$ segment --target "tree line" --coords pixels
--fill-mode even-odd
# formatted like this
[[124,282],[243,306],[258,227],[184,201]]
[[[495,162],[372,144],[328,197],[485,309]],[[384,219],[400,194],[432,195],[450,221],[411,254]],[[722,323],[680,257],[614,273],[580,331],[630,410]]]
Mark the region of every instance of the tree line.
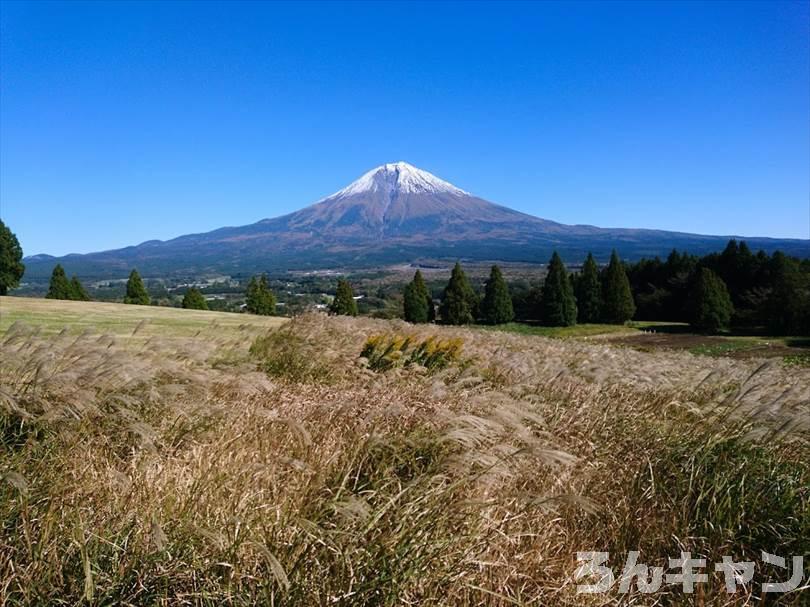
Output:
[[518,302],[512,294],[499,266],[493,265],[481,295],[475,292],[460,263],[456,263],[441,298],[437,317],[432,299],[420,271],[416,271],[413,279],[405,288],[403,295],[404,319],[410,322],[430,322],[435,319],[444,324],[461,325],[477,322],[494,325],[511,322],[516,319],[516,307],[528,308],[527,317],[519,320],[534,320],[550,326],[570,326],[580,322],[588,323],[603,322],[621,324],[633,317],[635,307],[629,282],[624,266],[615,250],[608,265],[601,273],[593,257],[590,253],[579,274],[570,274],[559,254],[554,252],[548,264],[542,288],[532,290],[528,307],[525,301]]
[[[260,315],[276,315],[276,299],[269,287],[266,275],[262,274],[251,278],[247,286],[245,308],[247,312]],[[90,301],[90,298],[76,275],[69,282],[62,266],[58,263],[52,272],[46,298],[53,299]],[[151,299],[143,280],[137,270],[133,268],[127,281],[123,303],[138,305],[151,305]],[[190,287],[184,294],[181,305],[184,309],[209,310],[208,304],[202,292],[195,287]]]
[[[664,261],[657,257],[625,265],[614,250],[607,265],[601,268],[589,253],[578,273],[569,273],[556,251],[549,261],[542,285],[512,293],[499,267],[494,265],[480,295],[474,290],[460,264],[456,263],[437,306],[419,270],[403,291],[403,316],[407,321],[416,323],[437,322],[456,325],[475,323],[500,324],[518,320],[530,320],[553,326],[568,326],[578,323],[623,323],[630,319],[687,322],[696,329],[711,332],[736,327],[763,327],[777,334],[810,335],[810,259],[798,259],[777,251],[770,255],[762,251],[753,254],[745,242],[732,239],[723,251],[701,257],[673,250]],[[18,239],[0,219],[0,296],[18,286],[25,269]],[[247,286],[245,308],[250,314],[276,314],[276,299],[264,274],[251,278]],[[76,275],[69,279],[63,267],[57,264],[52,273],[46,298],[85,301],[91,298]],[[338,281],[335,297],[329,307],[330,314],[358,315],[358,308],[350,283],[343,278]],[[146,305],[151,303],[150,296],[137,270],[133,269],[127,282],[124,303]],[[206,298],[193,286],[184,293],[182,307],[192,309],[208,309]]]
[[[644,320],[666,320],[747,328],[762,327],[775,334],[796,335],[810,335],[810,259],[798,259],[777,251],[770,255],[761,250],[754,254],[745,242],[731,239],[722,252],[701,257],[673,250],[664,261],[659,258],[645,259],[628,266],[628,274],[638,307],[636,318]],[[707,307],[707,302],[715,303]]]
[[685,322],[700,332],[718,332],[734,327],[764,328],[775,334],[810,335],[810,260],[802,260],[777,251],[770,256],[763,251],[753,254],[746,244],[732,239],[722,252],[699,257],[673,250],[665,262],[657,258],[625,264],[614,249],[608,264],[600,269],[592,254],[588,254],[579,272],[569,273],[556,251],[550,259],[543,285],[512,295],[499,267],[493,266],[482,297],[475,292],[460,265],[456,264],[441,297],[438,314],[434,316],[434,304],[419,270],[405,289],[403,295],[404,319],[415,323],[436,321],[456,325],[474,323],[499,324],[517,320],[538,322],[550,326],[570,326],[576,323],[622,324],[630,319]]

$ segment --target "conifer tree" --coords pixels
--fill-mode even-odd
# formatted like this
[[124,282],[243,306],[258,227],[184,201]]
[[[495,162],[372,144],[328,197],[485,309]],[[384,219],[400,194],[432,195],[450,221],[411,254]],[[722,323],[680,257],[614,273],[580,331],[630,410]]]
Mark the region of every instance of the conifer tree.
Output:
[[477,306],[477,298],[460,264],[457,262],[452,270],[451,277],[444,291],[440,308],[441,321],[446,324],[459,325],[472,323]]
[[6,225],[1,219],[0,222],[0,295],[6,295],[10,289],[16,288],[23,275],[25,267],[21,260],[23,256],[22,249],[16,236]]
[[576,323],[577,309],[572,285],[563,262],[555,250],[549,263],[542,293],[542,301],[543,311],[542,318],[543,324],[551,326],[571,326]]
[[690,323],[696,330],[714,332],[728,328],[733,312],[733,306],[725,283],[718,275],[708,268],[702,266],[699,270],[690,294],[689,303]]
[[76,275],[74,275],[70,281],[71,299],[79,301],[89,301],[90,297],[85,289]]
[[207,310],[209,309],[205,298],[201,292],[196,288],[193,287],[188,289],[184,295],[182,302],[182,306],[184,309]]
[[259,306],[260,294],[259,282],[256,276],[252,276],[247,285],[245,307],[248,312],[255,314]]
[[354,298],[352,287],[346,279],[339,279],[334,300],[332,302],[329,309],[332,314],[341,315],[357,316],[358,312],[357,304]]
[[514,312],[511,298],[508,287],[500,269],[497,265],[492,265],[490,276],[485,286],[485,293],[481,305],[481,312],[484,322],[491,324],[501,324],[511,322],[514,318]]
[[598,267],[592,254],[590,252],[577,279],[575,292],[578,312],[578,321],[582,323],[596,323],[601,319],[602,299],[602,289],[600,280]]
[[810,273],[802,273],[799,260],[787,256],[780,251],[775,251],[768,263],[768,268],[771,279],[772,288],[765,305],[768,327],[771,332],[784,335],[803,335],[808,333],[807,319],[810,314]]
[[124,298],[124,303],[128,304],[145,305],[149,305],[150,301],[149,295],[139,274],[136,269],[133,269],[130,274],[129,278],[126,285],[126,294]]
[[603,283],[603,296],[602,313],[605,321],[612,324],[622,324],[633,317],[635,310],[635,304],[625,268],[617,253],[614,249],[608,266],[605,271]]
[[71,285],[61,265],[57,264],[54,268],[50,280],[49,289],[45,298],[54,299],[68,300],[72,299],[72,292]]
[[249,313],[260,315],[274,315],[276,311],[276,299],[274,293],[270,290],[266,274],[252,277],[248,284],[246,295],[246,308]]
[[432,298],[424,282],[421,272],[417,270],[412,281],[406,285],[404,292],[404,317],[406,321],[414,323],[424,323],[429,322],[435,318],[435,311],[433,308]]

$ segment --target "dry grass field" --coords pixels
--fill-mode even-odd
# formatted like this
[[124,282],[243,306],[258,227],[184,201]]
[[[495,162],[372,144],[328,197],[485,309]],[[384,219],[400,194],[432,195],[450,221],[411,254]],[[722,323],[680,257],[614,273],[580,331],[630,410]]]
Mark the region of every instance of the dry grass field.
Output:
[[[313,315],[280,324],[274,319],[124,306],[2,299],[0,378],[0,604],[177,605],[698,605],[760,604],[760,582],[785,573],[758,567],[754,579],[731,596],[714,570],[693,596],[666,584],[657,594],[576,594],[576,551],[608,551],[617,575],[628,550],[641,550],[641,561],[659,566],[685,549],[716,563],[724,555],[761,561],[761,549],[784,556],[810,554],[810,370],[757,359],[714,358],[682,352],[641,352],[603,342]],[[769,604],[806,605],[807,591],[771,596]]]
[[280,318],[193,310],[153,306],[138,306],[99,302],[57,301],[38,298],[0,297],[0,332],[5,332],[15,322],[25,323],[49,335],[66,330],[71,334],[78,334],[84,331],[101,332],[119,337],[192,337],[204,334],[232,333],[248,329],[252,331],[275,327],[284,321]]

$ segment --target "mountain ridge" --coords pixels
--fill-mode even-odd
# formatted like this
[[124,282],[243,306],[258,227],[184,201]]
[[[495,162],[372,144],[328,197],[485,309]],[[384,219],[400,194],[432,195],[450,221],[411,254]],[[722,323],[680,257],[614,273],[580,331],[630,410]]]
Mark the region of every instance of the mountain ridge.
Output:
[[[627,259],[666,254],[674,247],[701,254],[722,249],[728,239],[741,236],[718,236],[635,228],[602,228],[585,224],[569,225],[534,216],[484,200],[424,170],[402,161],[377,166],[340,190],[292,213],[242,226],[223,227],[206,232],[182,235],[165,241],[152,240],[119,249],[58,257],[40,255],[27,258],[29,277],[45,277],[56,263],[70,263],[70,272],[96,277],[119,276],[136,266],[144,274],[189,274],[339,267],[367,267],[428,259],[465,259],[545,263],[554,249],[570,261],[580,261],[588,251],[605,260],[614,247]],[[810,258],[810,240],[743,237],[752,248],[779,249],[794,255]]]

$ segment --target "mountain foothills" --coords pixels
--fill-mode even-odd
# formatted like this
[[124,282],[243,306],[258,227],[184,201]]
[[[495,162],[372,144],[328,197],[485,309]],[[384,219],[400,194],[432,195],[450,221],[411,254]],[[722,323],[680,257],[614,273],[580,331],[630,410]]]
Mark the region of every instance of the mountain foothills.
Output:
[[[57,258],[40,254],[25,259],[28,278],[46,278],[58,262],[85,276],[102,278],[126,276],[130,268],[137,267],[146,275],[188,274],[322,268],[356,268],[433,259],[495,260],[536,263],[546,262],[555,249],[566,259],[581,259],[591,250],[599,261],[606,261],[614,247],[627,259],[665,255],[675,247],[699,254],[722,250],[729,237],[640,229],[602,228],[586,225],[567,225],[525,214],[480,198],[406,162],[397,162],[376,167],[343,189],[297,212],[239,227],[226,227],[205,233],[185,235],[166,241],[150,241],[121,249]],[[752,249],[777,250],[801,257],[810,257],[810,241],[796,239],[745,238]]]

